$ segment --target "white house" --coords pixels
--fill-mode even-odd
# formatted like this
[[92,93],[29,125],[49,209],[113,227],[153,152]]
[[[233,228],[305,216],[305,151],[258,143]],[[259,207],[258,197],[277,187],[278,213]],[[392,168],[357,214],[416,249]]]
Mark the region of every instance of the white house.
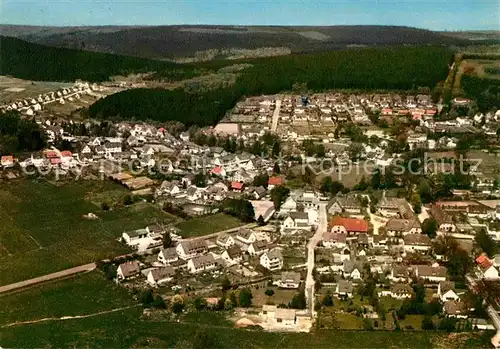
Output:
[[236,235],[236,239],[245,244],[250,244],[256,241],[257,237],[255,233],[251,230],[247,228],[241,227],[238,231]]
[[173,268],[168,266],[156,269],[151,270],[148,272],[146,277],[147,281],[151,286],[156,287],[160,285],[168,282],[172,280],[175,274],[175,272]]
[[122,238],[125,243],[130,246],[136,246],[140,244],[145,239],[149,239],[151,235],[150,232],[147,227],[144,229],[139,229],[132,231],[123,232],[122,234]]
[[216,267],[216,263],[215,260],[211,254],[206,254],[208,255],[204,255],[193,257],[192,259],[188,260],[188,266],[187,264],[188,269],[192,274],[197,273],[214,269]]
[[208,252],[208,247],[205,239],[194,239],[196,240],[182,241],[176,246],[176,250],[180,258],[184,259],[188,259]]
[[443,303],[451,300],[455,301],[459,300],[459,297],[455,290],[455,283],[451,281],[440,281],[438,285],[438,289],[437,294],[440,299]]
[[424,280],[437,283],[442,281],[446,281],[447,275],[447,271],[445,267],[439,266],[419,265],[415,267],[415,276]]
[[174,247],[163,249],[159,252],[158,257],[158,261],[166,265],[175,262],[179,260],[179,255],[178,257],[177,251],[175,247]]
[[234,238],[230,235],[225,233],[223,233],[218,236],[216,241],[217,245],[222,246],[220,247],[228,248],[236,243],[235,242]]
[[260,264],[265,268],[272,271],[278,270],[282,269],[283,265],[283,258],[280,249],[276,248],[274,248],[269,251],[262,254],[260,258]]
[[403,237],[404,245],[404,250],[407,252],[426,252],[430,250],[432,245],[431,240],[428,235],[422,234],[409,234]]
[[242,250],[241,250],[239,246],[231,246],[224,251],[221,256],[223,260],[230,264],[236,264],[241,262],[243,258]]
[[273,283],[275,285],[281,288],[297,289],[300,285],[301,279],[300,273],[296,272],[282,272],[279,279]]
[[127,279],[137,276],[140,272],[140,267],[138,262],[136,261],[131,261],[133,262],[128,262],[120,264],[117,270],[117,280],[121,281]]
[[332,233],[327,231],[323,234],[323,238],[322,243],[324,247],[329,248],[343,248],[347,246],[347,235],[342,233]]
[[290,212],[287,216],[283,222],[281,226],[281,232],[285,232],[291,230],[303,230],[310,231],[311,227],[309,224],[309,214],[306,212]]
[[490,266],[486,268],[482,268],[483,274],[483,278],[486,279],[498,279],[499,277],[499,273],[495,266],[491,265]]

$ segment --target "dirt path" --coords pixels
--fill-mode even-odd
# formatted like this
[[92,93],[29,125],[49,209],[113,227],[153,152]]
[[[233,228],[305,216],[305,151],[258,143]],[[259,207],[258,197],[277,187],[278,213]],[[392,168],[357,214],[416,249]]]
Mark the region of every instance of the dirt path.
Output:
[[53,273],[27,280],[3,286],[0,287],[0,294],[22,288],[34,285],[39,283],[57,279],[73,275],[84,272],[86,272],[96,269],[96,263],[91,263],[89,264],[83,265]]
[[139,305],[132,305],[134,306],[123,307],[105,311],[85,315],[65,316],[57,318],[54,317],[50,318],[45,318],[34,320],[10,323],[2,326],[2,328],[11,327],[20,325],[31,324],[50,321],[61,321],[75,319],[79,319],[93,317],[106,314],[120,311],[141,306]]

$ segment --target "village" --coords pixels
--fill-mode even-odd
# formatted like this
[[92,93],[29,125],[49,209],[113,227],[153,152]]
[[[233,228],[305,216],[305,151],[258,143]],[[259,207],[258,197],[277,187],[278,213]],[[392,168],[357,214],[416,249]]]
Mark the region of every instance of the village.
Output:
[[[388,168],[406,153],[420,149],[429,153],[434,159],[455,158],[464,138],[481,133],[497,143],[500,112],[459,116],[445,120],[435,119],[442,106],[431,102],[430,96],[320,94],[311,96],[291,95],[253,97],[238,103],[230,115],[215,127],[187,130],[172,126],[143,123],[63,120],[43,114],[43,103],[66,101],[99,91],[99,86],[80,83],[70,90],[4,105],[2,109],[22,111],[26,116],[33,117],[46,134],[48,145],[44,151],[17,155],[1,154],[1,177],[6,180],[41,175],[57,179],[77,179],[113,181],[125,187],[132,197],[151,202],[167,212],[189,219],[214,219],[229,214],[242,221],[236,228],[187,235],[172,226],[158,224],[123,232],[120,241],[134,252],[126,257],[103,261],[100,268],[111,271],[113,281],[127,288],[151,289],[167,299],[182,294],[188,299],[202,298],[210,309],[236,308],[234,322],[239,326],[259,326],[270,331],[308,331],[314,326],[353,329],[382,329],[457,326],[491,330],[499,329],[500,253],[489,255],[476,246],[478,234],[499,244],[500,238],[500,196],[498,174],[498,156],[482,152],[481,164],[472,167],[468,173],[473,178],[469,188],[451,188],[451,198],[424,201],[398,195],[398,191],[373,185],[373,171],[356,176],[346,175],[350,184],[338,182],[340,169],[329,183],[321,174],[312,179],[304,175],[327,158],[337,167],[352,161],[357,164],[370,161],[375,169]],[[226,292],[221,294],[219,285],[227,279],[234,286],[250,291],[252,301],[227,303]],[[405,119],[412,128],[405,134],[403,147],[396,147],[389,128]],[[474,264],[448,267],[455,251],[464,251]],[[470,106],[472,101],[458,98],[453,101],[457,111]],[[273,143],[253,150],[255,143],[265,144],[268,138],[280,145],[278,153]],[[485,297],[484,312],[477,310],[477,297]],[[440,173],[453,170],[448,161]],[[491,341],[500,346],[500,334]],[[439,174],[427,164],[431,176]],[[427,312],[422,310],[425,304],[434,310]],[[302,168],[302,175],[290,174]]]

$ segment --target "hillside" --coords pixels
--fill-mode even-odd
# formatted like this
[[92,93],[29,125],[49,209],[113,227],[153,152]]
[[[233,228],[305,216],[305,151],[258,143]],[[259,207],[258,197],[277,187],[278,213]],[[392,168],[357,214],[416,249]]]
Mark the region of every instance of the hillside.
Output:
[[[191,25],[142,27],[35,27],[2,25],[0,29],[3,35],[14,36],[31,42],[58,47],[64,47],[158,59],[177,59],[189,57],[199,60],[208,60],[218,58],[227,58],[235,55],[248,57],[274,55],[267,52],[261,53],[258,49],[269,48],[277,48],[277,55],[287,51],[292,53],[325,51],[342,49],[352,45],[376,46],[395,45],[411,45],[430,44],[445,45],[465,43],[469,41],[422,29],[391,26],[232,26],[195,26]],[[242,50],[258,50],[254,53],[240,52]]]
[[426,46],[419,47],[355,49],[322,53],[299,54],[262,59],[248,60],[253,66],[242,71],[235,83],[229,87],[188,93],[180,89],[173,91],[158,89],[140,89],[130,90],[111,95],[98,101],[89,108],[90,117],[109,119],[113,118],[134,119],[163,121],[176,120],[188,125],[215,125],[236,102],[244,96],[276,93],[292,89],[294,82],[306,83],[308,88],[315,91],[331,89],[388,89],[411,90],[420,87],[433,87],[439,81],[445,79],[453,56],[452,52],[443,48]]
[[15,77],[30,80],[53,81],[73,81],[80,79],[91,81],[100,81],[107,80],[109,76],[123,74],[156,71],[167,72],[165,76],[169,76],[168,72],[171,72],[171,79],[181,79],[189,75],[186,68],[174,63],[157,61],[148,59],[62,48],[49,47],[31,43],[11,37],[0,36],[0,75],[11,75]]

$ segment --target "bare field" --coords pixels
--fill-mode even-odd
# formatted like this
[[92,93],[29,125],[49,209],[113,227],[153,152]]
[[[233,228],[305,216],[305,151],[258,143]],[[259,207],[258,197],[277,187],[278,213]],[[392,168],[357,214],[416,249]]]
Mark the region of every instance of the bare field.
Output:
[[25,99],[23,98],[33,97],[56,90],[73,86],[73,83],[51,82],[43,82],[24,80],[6,76],[0,76],[0,103],[5,103],[19,99]]

